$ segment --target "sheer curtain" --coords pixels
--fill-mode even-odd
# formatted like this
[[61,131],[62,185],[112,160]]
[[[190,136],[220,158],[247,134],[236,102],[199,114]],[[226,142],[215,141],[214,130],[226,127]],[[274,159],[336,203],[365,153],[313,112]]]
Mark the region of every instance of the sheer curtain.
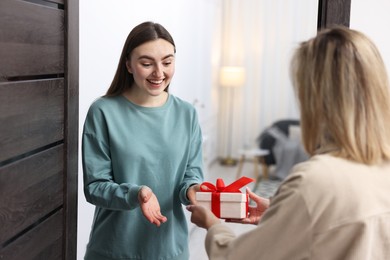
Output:
[[316,35],[318,2],[313,0],[224,0],[223,5],[222,37],[221,56],[221,66],[243,66],[246,71],[246,81],[242,87],[233,89],[233,117],[232,140],[227,140],[228,125],[227,120],[229,111],[228,94],[228,88],[220,88],[219,116],[219,139],[218,154],[223,157],[227,156],[228,141],[232,142],[232,156],[237,157],[238,149],[256,146],[256,138],[263,129],[279,119],[299,117],[299,111],[295,100],[289,75],[289,65],[292,52],[300,42]]

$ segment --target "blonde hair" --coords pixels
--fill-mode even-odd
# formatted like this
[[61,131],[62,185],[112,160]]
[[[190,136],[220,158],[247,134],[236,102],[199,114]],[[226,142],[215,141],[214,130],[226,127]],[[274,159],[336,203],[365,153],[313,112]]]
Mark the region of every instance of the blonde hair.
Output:
[[303,144],[307,152],[312,155],[319,153],[330,152],[336,156],[367,164],[374,164],[390,159],[390,90],[386,69],[380,54],[373,42],[360,32],[342,27],[334,27],[319,32],[316,37],[302,43],[295,53],[291,63],[291,70],[293,83],[300,106]]

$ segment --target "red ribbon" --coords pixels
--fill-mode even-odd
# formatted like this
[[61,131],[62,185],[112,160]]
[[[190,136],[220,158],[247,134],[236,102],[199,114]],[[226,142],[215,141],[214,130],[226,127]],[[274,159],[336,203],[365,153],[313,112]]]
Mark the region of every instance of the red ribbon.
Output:
[[222,192],[226,192],[241,193],[240,189],[246,185],[254,181],[253,179],[244,176],[227,186],[225,186],[224,181],[221,179],[217,179],[216,186],[209,182],[203,182],[200,186],[200,191],[205,192],[212,192],[211,205],[211,209],[214,214],[219,218],[220,218],[220,193]]

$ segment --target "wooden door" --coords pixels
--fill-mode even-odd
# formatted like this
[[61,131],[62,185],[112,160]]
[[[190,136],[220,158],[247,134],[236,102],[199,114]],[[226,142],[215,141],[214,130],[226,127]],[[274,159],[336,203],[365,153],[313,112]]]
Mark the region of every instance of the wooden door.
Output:
[[77,198],[78,98],[78,0],[0,0],[0,7],[0,259],[76,259]]
[[319,0],[318,19],[317,28],[320,29],[328,27],[332,25],[341,25],[349,27],[350,18],[351,0]]

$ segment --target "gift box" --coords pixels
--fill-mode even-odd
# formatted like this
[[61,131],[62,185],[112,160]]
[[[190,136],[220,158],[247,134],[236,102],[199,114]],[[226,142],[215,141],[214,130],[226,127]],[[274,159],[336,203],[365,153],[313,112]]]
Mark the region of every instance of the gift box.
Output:
[[248,194],[244,194],[239,190],[243,187],[254,180],[250,178],[242,177],[226,187],[222,179],[217,179],[217,184],[216,186],[208,182],[201,183],[200,189],[201,191],[196,193],[196,199],[199,204],[211,210],[218,218],[227,219],[239,219],[246,218],[248,213]]

